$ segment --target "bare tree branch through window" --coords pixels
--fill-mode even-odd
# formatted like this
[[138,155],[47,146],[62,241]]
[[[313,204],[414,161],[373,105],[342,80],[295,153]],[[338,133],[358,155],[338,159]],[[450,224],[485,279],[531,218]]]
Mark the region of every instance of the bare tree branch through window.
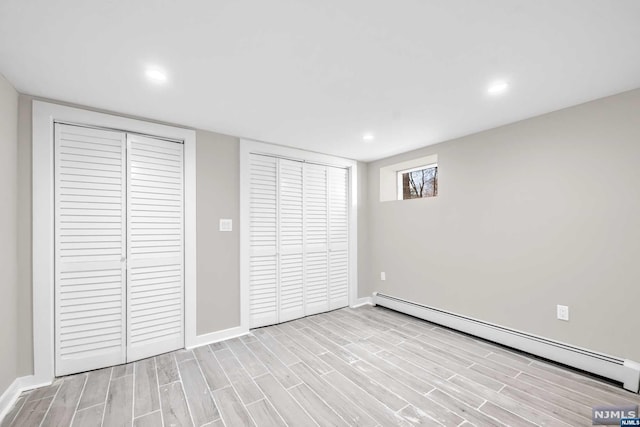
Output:
[[422,169],[402,173],[402,180],[403,200],[427,197],[432,197],[437,196],[438,186],[437,166],[433,166]]

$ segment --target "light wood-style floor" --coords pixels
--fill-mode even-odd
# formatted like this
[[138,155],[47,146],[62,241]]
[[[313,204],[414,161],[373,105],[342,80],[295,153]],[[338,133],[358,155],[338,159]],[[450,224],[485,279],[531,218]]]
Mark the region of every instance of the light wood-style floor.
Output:
[[307,426],[474,425],[478,426],[591,425],[591,406],[606,404],[639,404],[639,396],[595,379],[411,317],[378,307],[364,307],[356,309],[344,309],[255,330],[249,335],[189,351],[178,351],[133,363],[58,379],[53,385],[23,394],[1,426],[142,426]]

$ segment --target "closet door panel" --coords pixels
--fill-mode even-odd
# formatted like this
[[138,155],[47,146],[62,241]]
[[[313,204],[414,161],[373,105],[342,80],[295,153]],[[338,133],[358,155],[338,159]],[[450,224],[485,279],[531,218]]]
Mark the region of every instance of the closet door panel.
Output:
[[303,162],[279,159],[278,187],[279,247],[279,322],[283,322],[304,316],[304,291],[303,282],[304,278],[303,257]]
[[349,235],[348,198],[348,170],[334,167],[328,167],[329,197],[329,309],[335,309],[348,306],[348,287],[349,271],[348,266],[349,262],[348,251]]
[[250,238],[249,281],[250,327],[253,328],[278,323],[278,260],[277,256],[278,236],[278,164],[276,158],[252,154],[250,160],[250,197],[249,230]]
[[127,329],[128,333],[127,358],[129,362],[178,349],[184,347],[184,251],[183,144],[130,134],[127,137],[127,162],[129,174],[127,197],[128,201],[127,312]]
[[328,205],[327,182],[327,170],[326,166],[304,163],[304,232],[305,257],[304,261],[305,275],[305,314],[309,315],[329,310],[328,289]]
[[55,124],[55,176],[54,180],[55,208],[55,372],[58,376],[124,363],[126,344],[125,313],[125,279],[124,258],[126,254],[125,213],[125,133],[100,130],[68,125]]

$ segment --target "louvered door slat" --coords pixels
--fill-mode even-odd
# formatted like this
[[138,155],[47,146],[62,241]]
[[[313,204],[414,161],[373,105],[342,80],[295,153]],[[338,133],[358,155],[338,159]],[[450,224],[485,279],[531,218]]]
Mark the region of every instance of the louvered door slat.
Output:
[[251,192],[249,217],[250,221],[249,230],[250,249],[249,260],[249,293],[250,327],[258,327],[278,323],[277,235],[278,231],[277,200],[278,187],[277,162],[276,158],[252,154],[250,158],[250,184]]
[[129,362],[184,347],[183,318],[184,263],[183,172],[183,144],[130,134],[127,137],[127,165],[129,173],[127,200],[128,219],[127,226],[128,233],[127,324],[128,337],[127,356]]
[[279,245],[279,322],[283,322],[301,317],[305,315],[303,279],[304,280],[303,260],[303,164],[297,161],[279,159],[278,187]]
[[304,236],[305,256],[304,262],[305,274],[304,280],[305,284],[305,315],[327,311],[329,306],[328,293],[328,205],[327,182],[327,167],[313,164],[304,164],[304,226],[305,232]]
[[56,360],[55,371],[57,376],[119,364],[125,362],[125,274],[123,260],[126,254],[125,223],[125,137],[124,133],[57,124],[55,129],[55,329]]

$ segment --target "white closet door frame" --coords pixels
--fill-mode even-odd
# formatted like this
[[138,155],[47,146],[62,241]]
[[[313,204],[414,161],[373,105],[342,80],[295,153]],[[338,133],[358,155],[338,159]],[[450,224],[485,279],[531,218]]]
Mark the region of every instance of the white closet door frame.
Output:
[[349,198],[349,306],[355,306],[369,302],[371,298],[364,298],[358,299],[357,240],[357,187],[357,161],[293,148],[242,139],[240,149],[240,229],[240,255],[241,305],[241,328],[247,330],[250,324],[249,297],[249,260],[250,246],[248,229],[249,225],[250,185],[249,179],[250,165],[250,154],[260,154],[295,160],[345,168],[349,169],[349,186],[348,190]]
[[27,386],[37,386],[50,384],[54,377],[55,348],[54,315],[54,262],[55,258],[54,237],[54,123],[75,124],[154,136],[164,139],[184,142],[184,179],[185,277],[185,323],[184,330],[186,348],[197,346],[196,323],[196,135],[195,131],[75,108],[39,101],[33,101],[33,129],[32,174],[33,183],[32,208],[33,212],[32,247],[33,303],[32,307],[33,333],[34,373]]

